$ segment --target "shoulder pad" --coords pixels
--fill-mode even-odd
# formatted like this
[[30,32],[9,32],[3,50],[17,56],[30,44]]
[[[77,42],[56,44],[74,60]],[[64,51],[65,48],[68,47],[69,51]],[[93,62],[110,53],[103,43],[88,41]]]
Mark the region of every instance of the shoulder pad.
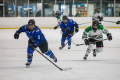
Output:
[[72,19],[69,19],[70,22],[72,22]]
[[28,28],[28,25],[25,25],[24,27],[25,29]]
[[27,24],[22,26],[24,26],[24,29],[28,28],[28,25]]
[[90,26],[86,28],[85,31],[88,32],[92,30],[91,26]]
[[60,25],[61,25],[65,22],[62,21]]
[[57,19],[60,19],[62,17],[58,16]]
[[62,21],[60,25],[61,27],[62,25]]
[[104,28],[102,24],[99,24],[98,28],[99,30],[103,30]]
[[96,14],[96,12],[93,13]]

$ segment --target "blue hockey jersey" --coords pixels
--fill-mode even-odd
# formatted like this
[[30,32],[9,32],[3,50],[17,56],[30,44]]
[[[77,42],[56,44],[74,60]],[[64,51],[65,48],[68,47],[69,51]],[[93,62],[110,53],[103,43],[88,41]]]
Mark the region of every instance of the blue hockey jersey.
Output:
[[60,25],[61,29],[64,34],[66,34],[65,31],[68,27],[70,30],[70,31],[74,31],[74,27],[78,28],[79,27],[77,23],[71,19],[68,19],[66,24],[62,21]]
[[40,29],[36,26],[35,26],[34,30],[30,31],[28,28],[28,25],[25,25],[21,27],[20,28],[18,31],[19,33],[24,32],[25,32],[28,37],[30,40],[38,45],[42,44],[45,40],[45,37]]

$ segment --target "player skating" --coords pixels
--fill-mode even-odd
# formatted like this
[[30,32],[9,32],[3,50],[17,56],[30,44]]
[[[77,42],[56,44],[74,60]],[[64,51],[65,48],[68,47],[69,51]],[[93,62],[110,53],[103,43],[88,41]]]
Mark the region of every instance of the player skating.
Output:
[[25,32],[29,39],[28,43],[27,54],[27,63],[25,64],[27,68],[28,67],[29,67],[32,61],[33,53],[36,48],[39,47],[39,48],[43,54],[45,54],[51,58],[51,60],[52,58],[54,62],[57,62],[57,59],[54,54],[49,48],[48,50],[48,44],[46,39],[44,35],[40,29],[35,25],[35,21],[32,19],[31,18],[28,22],[28,24],[23,26],[19,28],[19,31],[18,29],[14,35],[14,38],[17,39],[19,38],[19,34],[23,32]]
[[98,7],[97,6],[97,10],[94,14],[92,18],[93,21],[96,20],[99,22],[100,25],[102,20],[103,20],[104,16],[102,12],[100,12],[100,8]]
[[68,19],[68,17],[64,15],[62,19],[63,19],[63,20],[60,25],[61,29],[62,33],[63,31],[61,42],[61,47],[58,49],[62,49],[65,45],[65,40],[67,36],[68,42],[68,49],[72,48],[71,47],[71,37],[73,36],[74,30],[74,26],[75,28],[75,32],[78,32],[79,30],[78,24],[74,21],[72,19]]
[[[111,33],[107,32],[109,31],[103,27],[104,26],[98,23],[100,22],[97,21],[95,21],[91,24],[93,25],[88,27],[84,30],[82,38],[84,41],[86,46],[87,44],[88,46],[88,47],[86,51],[86,53],[83,59],[85,59],[86,60],[90,52],[93,50],[93,55],[95,58],[96,54],[96,53],[104,51],[103,50],[103,43],[102,39],[103,41],[103,37],[102,33],[106,34],[109,41],[112,40],[112,36]],[[96,44],[96,49],[93,49],[95,44]],[[97,41],[99,42],[96,42]]]
[[57,29],[60,25],[62,21],[61,16],[61,14],[58,10],[55,14],[56,19],[57,17],[57,22],[58,22],[57,26],[54,27],[54,29]]

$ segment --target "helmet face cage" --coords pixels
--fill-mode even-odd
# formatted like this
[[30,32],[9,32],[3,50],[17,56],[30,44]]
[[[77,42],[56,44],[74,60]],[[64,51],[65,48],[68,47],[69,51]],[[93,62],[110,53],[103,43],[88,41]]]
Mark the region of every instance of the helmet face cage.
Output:
[[95,20],[92,25],[98,26],[99,24],[99,22]]

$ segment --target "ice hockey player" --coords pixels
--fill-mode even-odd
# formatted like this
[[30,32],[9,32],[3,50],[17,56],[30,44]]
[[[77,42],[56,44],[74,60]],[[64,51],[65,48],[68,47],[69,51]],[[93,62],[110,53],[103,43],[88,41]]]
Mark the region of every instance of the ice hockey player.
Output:
[[[103,37],[102,33],[106,34],[109,41],[112,40],[112,36],[111,33],[107,32],[109,31],[102,26],[104,25],[99,24],[99,22],[98,21],[94,21],[92,24],[92,26],[87,27],[83,33],[82,39],[84,40],[86,46],[87,44],[88,46],[88,47],[86,51],[86,53],[83,59],[85,59],[86,60],[88,56],[91,51],[92,49],[93,51],[93,56],[96,57],[96,53],[102,52],[103,50]],[[96,44],[96,49],[93,49],[95,44]],[[94,42],[97,41],[99,42]]]
[[57,26],[54,27],[54,29],[57,29],[60,25],[62,21],[61,16],[61,14],[58,10],[55,14],[56,19],[57,17],[57,22],[58,22]]
[[74,30],[74,26],[75,28],[75,29],[76,34],[79,30],[78,24],[74,21],[72,19],[68,19],[68,18],[65,14],[62,19],[63,20],[60,25],[61,31],[63,32],[61,42],[61,47],[58,48],[61,49],[65,46],[65,40],[67,36],[68,42],[68,49],[72,48],[71,47],[71,37],[73,36]]
[[120,24],[120,21],[117,21],[116,24]]
[[99,23],[100,25],[102,20],[103,20],[104,16],[102,12],[100,12],[100,8],[98,7],[97,6],[97,10],[94,14],[92,18],[92,21],[97,20]]
[[40,29],[35,25],[35,23],[34,19],[31,19],[27,22],[29,23],[19,28],[20,29],[16,31],[14,35],[14,38],[17,39],[19,38],[19,34],[23,32],[25,32],[29,39],[28,43],[27,54],[27,63],[25,64],[27,68],[28,67],[29,67],[32,61],[33,53],[36,48],[39,47],[39,48],[43,54],[45,54],[51,58],[51,60],[52,58],[54,62],[57,62],[57,59],[53,53],[49,48],[48,50],[48,45],[47,40],[46,40],[44,35]]

